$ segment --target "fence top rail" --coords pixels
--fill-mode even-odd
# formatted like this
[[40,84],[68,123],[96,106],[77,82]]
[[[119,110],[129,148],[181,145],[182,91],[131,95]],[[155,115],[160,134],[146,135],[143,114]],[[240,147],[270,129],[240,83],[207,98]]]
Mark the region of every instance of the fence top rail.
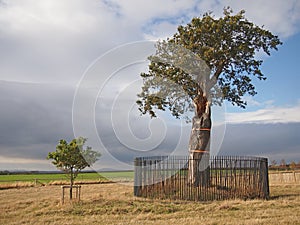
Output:
[[61,188],[71,188],[71,187],[76,189],[77,188],[81,188],[81,185],[71,185],[73,186],[69,185],[62,185]]
[[[210,156],[210,161],[236,161],[234,160],[243,161],[267,161],[268,159],[264,157],[248,156],[222,156],[216,155],[218,156]],[[176,155],[173,155],[169,156],[153,156],[141,157],[137,157],[135,158],[135,162],[146,161],[156,161],[173,160],[177,161],[185,160],[189,160],[189,156]]]

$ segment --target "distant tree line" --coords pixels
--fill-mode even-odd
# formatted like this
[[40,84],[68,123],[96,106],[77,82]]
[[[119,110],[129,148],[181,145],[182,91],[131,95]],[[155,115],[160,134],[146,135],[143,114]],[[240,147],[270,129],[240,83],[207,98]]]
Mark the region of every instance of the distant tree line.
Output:
[[285,159],[281,159],[280,162],[275,161],[277,160],[272,160],[269,166],[269,169],[274,170],[300,170],[300,160],[297,164],[295,161],[291,161],[290,163],[286,163]]

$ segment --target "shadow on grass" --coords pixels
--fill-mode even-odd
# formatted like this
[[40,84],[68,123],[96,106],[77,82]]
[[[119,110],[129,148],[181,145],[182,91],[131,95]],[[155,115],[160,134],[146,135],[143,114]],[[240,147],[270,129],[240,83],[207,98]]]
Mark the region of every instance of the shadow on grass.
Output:
[[291,198],[292,196],[292,198],[296,197],[300,197],[300,194],[276,194],[278,195],[270,196],[269,200],[277,200],[283,198]]

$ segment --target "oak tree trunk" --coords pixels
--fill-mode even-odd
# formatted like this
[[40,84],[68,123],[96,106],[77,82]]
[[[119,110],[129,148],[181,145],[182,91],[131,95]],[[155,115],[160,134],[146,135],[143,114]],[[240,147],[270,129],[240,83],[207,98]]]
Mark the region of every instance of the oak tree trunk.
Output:
[[195,111],[195,115],[192,121],[192,129],[190,137],[189,146],[189,184],[196,186],[206,186],[210,184],[209,158],[210,154],[210,145],[211,125],[211,121],[210,104],[206,97],[202,93],[194,99]]

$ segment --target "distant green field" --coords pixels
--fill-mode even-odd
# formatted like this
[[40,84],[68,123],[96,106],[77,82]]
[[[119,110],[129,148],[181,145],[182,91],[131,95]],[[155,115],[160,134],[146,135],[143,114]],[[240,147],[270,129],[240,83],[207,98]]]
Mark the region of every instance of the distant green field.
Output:
[[[22,182],[32,182],[37,181],[41,182],[46,183],[57,181],[66,181],[69,179],[68,178],[65,174],[61,173],[56,173],[44,174],[38,173],[34,174],[18,174],[0,175],[0,185],[1,183]],[[121,171],[119,172],[103,172],[99,173],[95,172],[91,173],[80,173],[76,179],[76,181],[83,181],[85,180],[94,181],[125,180],[132,180],[134,176],[133,171]]]
[[112,172],[100,172],[99,174],[104,177],[110,180],[110,179],[115,180],[115,179],[118,180],[133,180],[134,178],[134,172],[132,171],[114,171]]

